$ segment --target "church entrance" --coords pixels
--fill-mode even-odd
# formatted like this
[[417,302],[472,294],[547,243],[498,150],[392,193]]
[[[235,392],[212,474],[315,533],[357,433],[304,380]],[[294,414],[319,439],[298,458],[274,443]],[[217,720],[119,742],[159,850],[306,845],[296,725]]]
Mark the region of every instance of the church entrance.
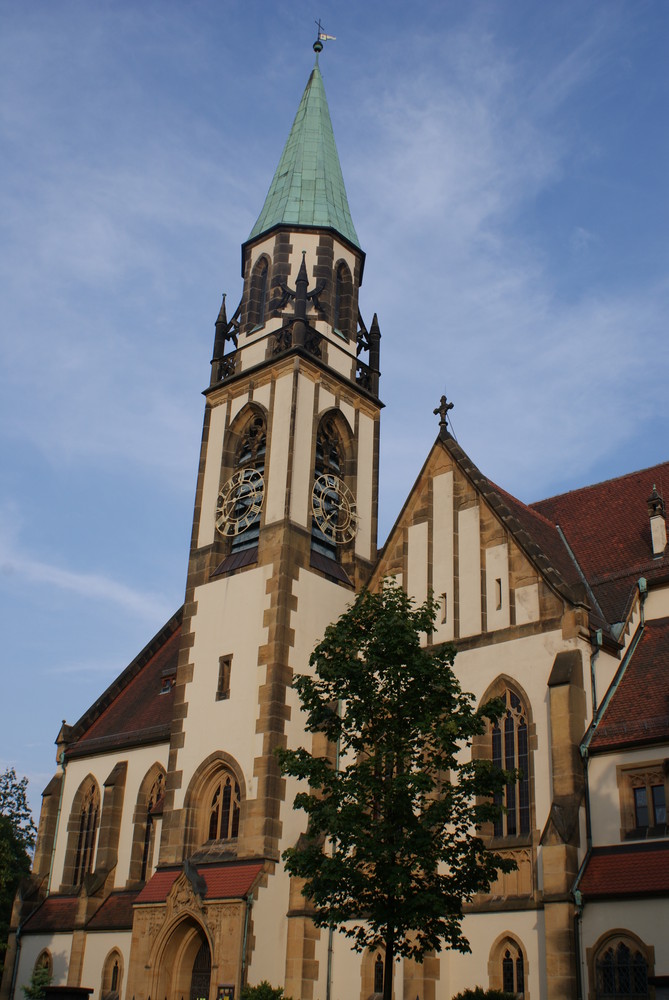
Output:
[[210,1000],[210,992],[212,968],[212,959],[210,945],[203,927],[189,914],[177,922],[166,935],[156,957],[156,965],[155,978],[152,984],[151,994],[166,1000]]
[[190,1000],[209,1000],[209,993],[211,974],[211,955],[208,942],[203,940],[193,962],[190,990]]

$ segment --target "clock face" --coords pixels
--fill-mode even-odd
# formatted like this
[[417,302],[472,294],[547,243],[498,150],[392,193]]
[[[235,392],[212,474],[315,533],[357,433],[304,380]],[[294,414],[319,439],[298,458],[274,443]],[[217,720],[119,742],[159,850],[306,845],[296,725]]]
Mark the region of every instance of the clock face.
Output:
[[224,484],[219,493],[217,502],[215,520],[217,530],[225,537],[239,535],[258,519],[262,507],[264,492],[264,476],[254,468],[247,468],[237,472]]
[[348,487],[334,474],[322,474],[315,481],[312,496],[312,506],[314,518],[320,530],[330,541],[340,544],[348,542],[355,536],[358,526],[358,519],[354,495]]

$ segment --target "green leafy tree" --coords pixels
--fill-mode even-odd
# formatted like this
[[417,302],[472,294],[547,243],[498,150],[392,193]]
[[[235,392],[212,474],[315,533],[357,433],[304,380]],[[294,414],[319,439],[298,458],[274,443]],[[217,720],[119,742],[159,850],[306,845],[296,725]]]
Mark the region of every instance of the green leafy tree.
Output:
[[263,980],[260,984],[253,986],[244,986],[241,992],[241,1000],[291,1000],[291,998],[284,996],[283,988],[277,987],[272,987],[268,980]]
[[353,939],[354,949],[385,948],[384,999],[391,1000],[394,959],[403,955],[420,961],[427,952],[448,948],[471,950],[461,928],[463,902],[488,889],[499,871],[511,871],[515,864],[487,850],[475,829],[500,814],[492,796],[516,776],[496,769],[488,762],[462,752],[503,710],[500,702],[491,702],[475,712],[472,695],[463,692],[452,670],[455,652],[451,645],[421,647],[421,635],[432,631],[438,606],[432,599],[416,609],[404,590],[387,580],[380,593],[362,592],[339,621],[330,626],[309,660],[316,674],[296,676],[294,683],[307,717],[306,730],[327,736],[332,753],[315,757],[305,748],[278,751],[282,772],[308,782],[311,790],[298,793],[294,805],[308,814],[308,835],[282,855],[289,873],[305,880],[304,895],[312,901],[317,926],[334,926]]
[[31,977],[29,984],[22,986],[22,990],[27,1000],[41,1000],[45,997],[46,989],[50,984],[52,977],[49,969],[45,966],[39,965],[34,968]]
[[20,880],[30,872],[31,862],[30,852],[35,844],[36,831],[26,797],[27,778],[18,779],[14,768],[9,768],[0,774],[0,974],[2,973],[14,899]]
[[36,837],[36,829],[27,800],[27,792],[28,780],[25,776],[19,779],[14,768],[8,768],[0,774],[0,814],[9,818],[17,836],[27,851],[32,851],[35,845]]

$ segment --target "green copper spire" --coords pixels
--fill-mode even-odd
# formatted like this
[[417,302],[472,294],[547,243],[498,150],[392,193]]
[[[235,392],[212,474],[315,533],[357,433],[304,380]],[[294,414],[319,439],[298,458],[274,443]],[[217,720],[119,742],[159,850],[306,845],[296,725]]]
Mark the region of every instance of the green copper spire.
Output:
[[317,60],[306,87],[262,210],[248,239],[253,239],[278,224],[291,224],[333,229],[356,246],[360,246],[350,212],[322,79]]

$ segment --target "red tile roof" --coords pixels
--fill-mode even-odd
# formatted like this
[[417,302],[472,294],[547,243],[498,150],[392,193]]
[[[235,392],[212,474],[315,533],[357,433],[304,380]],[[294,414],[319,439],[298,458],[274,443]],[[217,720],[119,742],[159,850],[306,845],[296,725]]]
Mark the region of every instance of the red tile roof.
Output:
[[[202,865],[197,867],[197,872],[204,880],[206,884],[205,898],[210,899],[243,898],[249,890],[264,866],[259,862],[233,862],[227,864],[207,866]],[[183,868],[158,870],[137,897],[136,904],[164,902],[176,880],[182,874]]]
[[90,930],[131,929],[133,920],[133,904],[138,895],[138,890],[112,893],[105,901],[89,921],[86,929]]
[[669,491],[669,462],[531,504],[531,508],[560,527],[582,570],[592,587],[607,620],[612,623],[623,620],[630,594],[640,575],[649,579],[669,575],[669,545],[660,559],[653,558],[647,501],[656,483],[660,493]]
[[174,697],[174,687],[163,693],[163,679],[167,674],[176,670],[181,631],[180,615],[173,618],[74,726],[72,732],[74,738],[66,750],[69,758],[120,748],[169,739]]
[[590,743],[591,752],[610,750],[641,744],[669,741],[669,618],[648,621],[615,692]]
[[40,907],[29,917],[24,926],[23,932],[28,933],[48,931],[70,931],[74,929],[79,900],[78,896],[59,896],[53,895],[46,898]]
[[586,901],[616,897],[659,895],[669,895],[669,843],[665,841],[651,844],[624,845],[594,849],[587,865],[579,887]]

